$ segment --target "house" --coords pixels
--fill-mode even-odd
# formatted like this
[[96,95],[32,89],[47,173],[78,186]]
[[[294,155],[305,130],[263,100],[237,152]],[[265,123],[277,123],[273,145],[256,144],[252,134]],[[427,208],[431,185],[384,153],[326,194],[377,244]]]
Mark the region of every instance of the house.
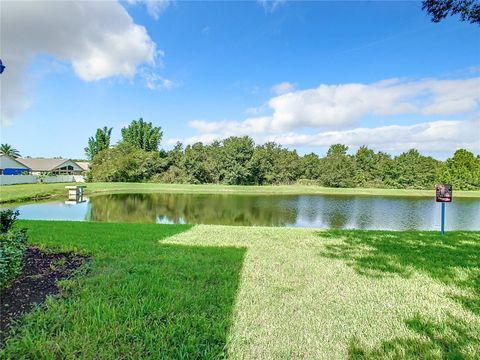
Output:
[[75,162],[69,159],[55,158],[18,158],[17,161],[20,162],[26,166],[31,169],[31,174],[36,175],[46,174],[50,173],[54,175],[81,175],[84,171],[82,167],[81,167]]
[[1,153],[0,158],[0,175],[13,175],[30,174],[31,170],[30,168],[16,159],[10,156]]

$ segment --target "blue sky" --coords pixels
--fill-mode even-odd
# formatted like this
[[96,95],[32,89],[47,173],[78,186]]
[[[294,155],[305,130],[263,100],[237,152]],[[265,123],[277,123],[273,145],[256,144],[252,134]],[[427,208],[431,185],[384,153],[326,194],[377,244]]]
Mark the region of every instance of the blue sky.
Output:
[[0,55],[8,69],[0,76],[2,108],[1,142],[11,144],[24,155],[81,158],[88,138],[98,127],[113,126],[113,141],[119,141],[121,127],[140,117],[162,127],[164,134],[162,147],[169,148],[177,141],[190,143],[235,135],[251,135],[258,143],[274,140],[303,153],[313,151],[323,155],[331,143],[344,142],[354,151],[361,144],[396,154],[413,147],[443,160],[461,146],[480,153],[480,28],[454,17],[437,24],[432,23],[418,2],[161,2],[129,0],[124,2],[67,2],[46,7],[33,3],[2,3],[2,41]]

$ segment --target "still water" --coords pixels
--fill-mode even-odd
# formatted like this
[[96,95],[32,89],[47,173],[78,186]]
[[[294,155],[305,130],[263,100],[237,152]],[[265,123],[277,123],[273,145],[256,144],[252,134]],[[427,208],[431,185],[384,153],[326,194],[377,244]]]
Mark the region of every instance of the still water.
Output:
[[[420,230],[437,230],[440,226],[440,204],[435,203],[434,198],[420,198],[330,195],[229,195],[169,194],[113,194],[91,196],[81,203],[67,204],[63,201],[30,204],[18,206],[22,219],[41,219],[99,221],[142,223],[213,224],[263,226],[310,227],[351,229]],[[446,207],[446,229],[469,230],[480,230],[480,199],[456,199]]]

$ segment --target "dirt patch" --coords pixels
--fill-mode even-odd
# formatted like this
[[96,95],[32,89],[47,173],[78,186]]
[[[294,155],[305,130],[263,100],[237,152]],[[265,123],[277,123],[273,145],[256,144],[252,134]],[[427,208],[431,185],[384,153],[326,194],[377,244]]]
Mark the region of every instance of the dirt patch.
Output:
[[51,254],[46,253],[34,247],[29,247],[26,252],[25,257],[25,264],[21,273],[8,289],[3,290],[0,294],[0,347],[2,347],[8,334],[9,329],[11,322],[30,310],[37,304],[43,303],[48,295],[55,295],[61,293],[56,283],[58,280],[67,279],[71,277],[74,271],[86,262],[87,258],[69,253]]

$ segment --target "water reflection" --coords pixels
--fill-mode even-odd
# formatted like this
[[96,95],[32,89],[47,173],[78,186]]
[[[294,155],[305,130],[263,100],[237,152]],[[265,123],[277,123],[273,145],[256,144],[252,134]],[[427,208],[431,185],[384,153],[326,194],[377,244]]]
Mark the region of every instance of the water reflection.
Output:
[[91,211],[88,220],[101,221],[131,222],[144,223],[190,223],[194,224],[203,223],[207,224],[284,226],[295,222],[297,213],[295,204],[285,199],[280,199],[276,202],[270,201],[269,197],[240,196],[220,195],[185,195],[163,194],[116,194],[90,197]]
[[[62,202],[39,203],[20,206],[21,218],[33,219],[86,220],[136,223],[170,223],[211,224],[262,226],[318,227],[331,228],[412,230],[414,229],[435,230],[440,228],[440,206],[431,198],[412,198],[318,195],[220,195],[177,194],[112,194],[89,197],[86,202],[73,205],[66,205]],[[453,203],[447,204],[447,229],[480,230],[480,199],[455,199]]]

